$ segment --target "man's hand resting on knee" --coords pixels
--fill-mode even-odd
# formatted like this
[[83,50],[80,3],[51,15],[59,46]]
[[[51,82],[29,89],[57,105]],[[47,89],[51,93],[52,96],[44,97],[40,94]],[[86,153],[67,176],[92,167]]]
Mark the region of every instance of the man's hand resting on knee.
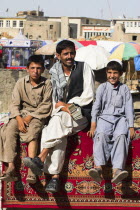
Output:
[[67,104],[63,102],[60,101],[55,104],[55,108],[57,108],[61,106],[63,106],[61,109],[62,111],[67,112],[71,115],[70,110],[67,108],[72,104]]

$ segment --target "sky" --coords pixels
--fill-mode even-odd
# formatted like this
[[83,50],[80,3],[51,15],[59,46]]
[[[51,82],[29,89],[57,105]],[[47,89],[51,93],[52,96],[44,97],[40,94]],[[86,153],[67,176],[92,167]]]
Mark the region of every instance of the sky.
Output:
[[18,11],[32,10],[36,10],[39,8],[44,12],[44,16],[57,17],[63,16],[76,17],[87,17],[92,18],[107,19],[120,18],[124,17],[129,18],[137,18],[140,14],[140,0],[0,0],[1,4],[0,11],[0,16],[10,16],[14,17]]

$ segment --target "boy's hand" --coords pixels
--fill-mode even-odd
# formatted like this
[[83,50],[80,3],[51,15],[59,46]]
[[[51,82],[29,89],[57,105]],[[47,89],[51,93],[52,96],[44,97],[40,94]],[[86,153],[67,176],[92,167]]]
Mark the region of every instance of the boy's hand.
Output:
[[94,135],[96,128],[96,122],[92,122],[91,125],[91,127],[89,131],[87,132],[87,136],[91,137],[92,139],[94,136]]
[[23,132],[21,133],[26,133],[27,131],[27,129],[23,119],[21,116],[17,116],[16,119],[18,123],[18,127],[19,131]]
[[95,131],[91,130],[87,132],[87,136],[90,136],[88,137],[93,138],[94,134]]
[[131,140],[135,138],[135,131],[133,127],[131,127],[129,128],[130,134],[130,138]]
[[23,120],[26,126],[29,126],[29,124],[31,121],[33,117],[29,115],[25,117],[24,116]]

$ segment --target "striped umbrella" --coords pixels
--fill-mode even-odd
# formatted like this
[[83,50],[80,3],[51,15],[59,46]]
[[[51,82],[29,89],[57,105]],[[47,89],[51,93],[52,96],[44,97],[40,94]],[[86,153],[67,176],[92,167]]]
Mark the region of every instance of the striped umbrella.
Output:
[[139,54],[140,54],[140,44],[132,42],[127,42],[129,43],[123,43],[116,46],[112,49],[110,53],[111,53],[109,60],[110,58],[110,60],[113,59],[126,60],[130,60],[128,59],[133,58]]

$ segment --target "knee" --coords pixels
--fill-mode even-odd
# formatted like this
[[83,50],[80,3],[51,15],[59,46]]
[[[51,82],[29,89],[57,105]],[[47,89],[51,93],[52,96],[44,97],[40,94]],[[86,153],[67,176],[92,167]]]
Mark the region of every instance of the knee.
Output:
[[97,134],[96,133],[95,140],[99,141],[103,141],[104,139],[108,138],[106,134],[102,132]]
[[17,130],[18,128],[18,124],[16,119],[11,119],[8,124],[6,129],[8,133],[9,131],[11,133],[12,130]]

